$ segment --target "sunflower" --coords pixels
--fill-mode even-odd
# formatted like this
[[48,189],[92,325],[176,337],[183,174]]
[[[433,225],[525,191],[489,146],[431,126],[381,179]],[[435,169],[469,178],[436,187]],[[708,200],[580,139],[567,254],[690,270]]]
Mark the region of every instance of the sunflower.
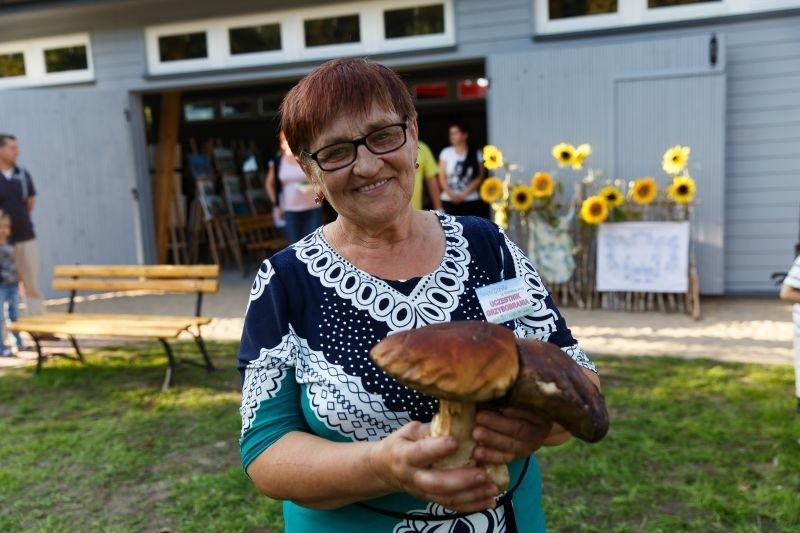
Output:
[[510,202],[513,209],[522,212],[528,211],[532,205],[534,197],[534,194],[531,188],[526,185],[520,184],[514,186],[510,194]]
[[667,174],[677,174],[684,169],[688,161],[690,151],[690,147],[687,147],[676,145],[665,152],[663,156],[662,167]]
[[553,192],[555,184],[551,176],[546,172],[536,172],[532,177],[530,188],[534,197],[537,198],[546,198],[551,196]]
[[624,201],[624,197],[620,190],[616,186],[609,185],[600,190],[598,194],[599,196],[603,197],[610,207],[619,207]]
[[583,165],[585,158],[591,154],[591,146],[588,144],[581,144],[575,149],[571,163],[573,169],[581,169]]
[[606,201],[603,197],[597,195],[588,197],[582,204],[580,212],[581,218],[588,224],[598,224],[606,219],[608,215],[608,207]]
[[563,167],[571,164],[574,158],[575,150],[574,146],[563,142],[554,146],[551,153],[558,163],[559,167]]
[[667,191],[668,196],[678,204],[685,204],[692,201],[696,190],[695,182],[689,175],[674,177],[672,184],[669,187]]
[[636,203],[640,205],[648,205],[655,199],[658,189],[654,178],[650,177],[645,177],[635,181],[630,189],[630,198]]
[[493,203],[501,198],[503,190],[503,183],[498,177],[489,177],[484,180],[480,187],[479,193],[482,200],[488,203]]
[[502,153],[498,148],[492,145],[486,145],[483,149],[483,159],[484,165],[487,169],[492,170],[502,167],[504,163]]

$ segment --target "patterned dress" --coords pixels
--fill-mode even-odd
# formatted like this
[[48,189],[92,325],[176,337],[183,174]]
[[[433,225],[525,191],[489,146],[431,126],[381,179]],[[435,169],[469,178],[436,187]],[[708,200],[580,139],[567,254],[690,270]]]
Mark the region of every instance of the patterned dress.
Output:
[[[378,369],[367,355],[370,348],[390,333],[453,320],[486,320],[474,289],[515,277],[523,278],[534,309],[529,315],[504,323],[519,337],[532,337],[553,342],[580,365],[595,371],[594,366],[577,344],[529,261],[498,227],[485,219],[437,214],[446,238],[446,253],[437,269],[425,276],[401,281],[380,279],[356,268],[326,243],[321,228],[263,263],[253,284],[239,354],[239,368],[243,382],[241,452],[244,469],[269,446],[290,431],[305,431],[336,442],[380,440],[412,420],[428,422],[437,411],[437,400],[405,388]],[[454,514],[438,505],[416,499],[407,494],[398,493],[364,502],[333,510],[314,510],[284,501],[284,518],[287,532],[345,531],[442,532],[447,531],[504,532],[506,515],[502,507],[464,516],[448,517]],[[509,465],[515,510],[519,531],[544,531],[544,519],[541,507],[541,479],[533,456],[521,482],[517,483],[525,463],[521,459]]]

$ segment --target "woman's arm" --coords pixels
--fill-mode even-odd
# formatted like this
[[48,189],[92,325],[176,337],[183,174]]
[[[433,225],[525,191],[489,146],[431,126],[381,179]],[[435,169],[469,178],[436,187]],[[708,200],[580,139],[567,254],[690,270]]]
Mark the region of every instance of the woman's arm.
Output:
[[381,441],[346,443],[332,442],[307,433],[295,431],[286,434],[263,452],[248,466],[247,471],[260,491],[271,498],[290,500],[307,507],[321,509],[331,509],[396,492],[406,492],[423,501],[433,501],[457,511],[475,511],[493,507],[497,488],[487,481],[484,470],[475,467],[444,470],[431,468],[431,464],[453,453],[459,444],[453,437],[428,438],[429,426],[413,421]]
[[794,303],[800,303],[800,289],[795,288],[785,283],[781,285],[780,294],[780,299],[788,301]]

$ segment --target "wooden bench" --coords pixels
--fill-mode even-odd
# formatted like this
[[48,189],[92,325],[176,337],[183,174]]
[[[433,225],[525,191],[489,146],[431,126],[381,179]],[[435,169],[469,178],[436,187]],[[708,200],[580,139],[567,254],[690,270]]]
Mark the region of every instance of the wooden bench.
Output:
[[[71,291],[67,312],[51,312],[35,316],[22,316],[17,322],[9,324],[9,331],[27,332],[34,341],[37,352],[36,374],[40,373],[45,356],[42,349],[42,341],[60,337],[68,337],[77,355],[62,354],[58,355],[83,362],[83,355],[76,340],[78,336],[155,339],[161,343],[166,353],[168,363],[162,389],[167,389],[172,383],[173,371],[178,361],[205,367],[208,372],[214,370],[199,328],[213,319],[201,315],[203,294],[217,292],[219,287],[219,265],[192,265],[184,266],[162,265],[56,265],[52,285],[54,290]],[[75,313],[77,291],[131,293],[145,291],[163,293],[193,293],[197,295],[194,315],[180,316],[145,314]],[[168,340],[176,338],[185,331],[193,337],[204,359],[204,363],[188,360],[176,360]]]
[[[268,214],[261,214],[259,215],[254,215],[235,217],[234,222],[236,232],[239,242],[246,252],[253,253],[261,252],[266,254],[273,253],[287,246],[288,242],[280,230],[276,227],[272,216]],[[246,270],[242,273],[247,274]]]

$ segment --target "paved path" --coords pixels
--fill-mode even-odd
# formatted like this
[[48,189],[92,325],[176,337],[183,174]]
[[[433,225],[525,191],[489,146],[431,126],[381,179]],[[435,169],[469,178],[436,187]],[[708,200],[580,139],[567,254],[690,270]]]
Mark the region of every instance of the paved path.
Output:
[[[791,313],[791,306],[776,298],[743,298],[703,297],[701,304],[702,319],[696,321],[686,315],[674,313],[636,313],[566,308],[562,309],[575,336],[589,353],[628,355],[668,355],[691,358],[706,358],[724,361],[753,362],[771,364],[791,364],[793,359]],[[243,315],[248,301],[250,280],[235,272],[224,272],[219,293],[206,296],[203,306],[204,314],[215,317],[214,321],[203,329],[207,339],[238,340],[241,332]],[[146,310],[163,314],[182,314],[194,312],[194,296],[159,296],[148,295],[132,297],[95,297],[77,304],[77,310],[100,312],[134,312]],[[21,352],[17,358],[0,358],[0,368],[33,364],[35,352]],[[65,311],[65,300],[50,300],[47,307],[55,311]],[[110,341],[81,341],[88,348]]]

